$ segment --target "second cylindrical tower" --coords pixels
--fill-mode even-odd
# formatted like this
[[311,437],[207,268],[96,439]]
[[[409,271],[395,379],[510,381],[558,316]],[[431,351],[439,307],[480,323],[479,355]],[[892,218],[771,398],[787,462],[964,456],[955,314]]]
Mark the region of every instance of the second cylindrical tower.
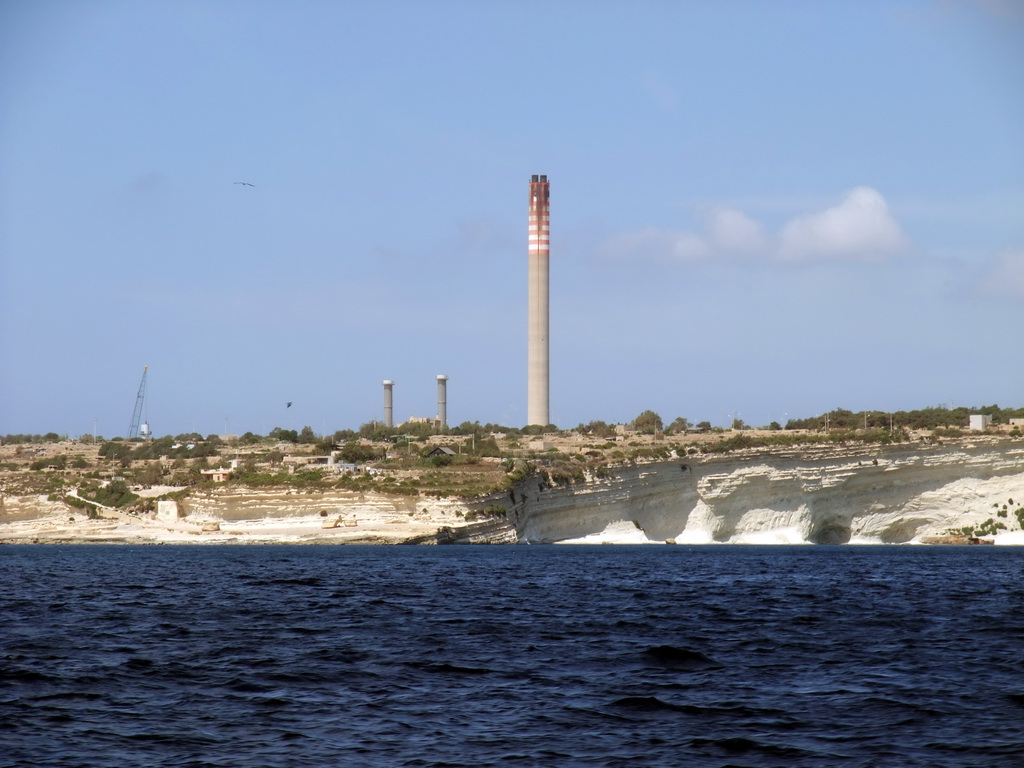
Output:
[[550,423],[549,408],[549,260],[550,246],[549,183],[546,175],[533,175],[529,187],[529,241],[528,256],[529,260],[528,323],[528,425],[546,425]]
[[437,430],[445,430],[447,426],[446,415],[446,389],[447,375],[437,375]]
[[384,421],[387,428],[393,428],[393,381],[389,380],[383,381],[384,393]]

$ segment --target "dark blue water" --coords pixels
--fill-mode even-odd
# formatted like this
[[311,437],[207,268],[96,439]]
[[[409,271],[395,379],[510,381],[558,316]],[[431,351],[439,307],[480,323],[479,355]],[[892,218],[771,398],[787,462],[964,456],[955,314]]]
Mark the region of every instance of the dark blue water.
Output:
[[1024,549],[915,547],[6,547],[0,547],[3,579],[0,598],[0,766],[1024,766]]

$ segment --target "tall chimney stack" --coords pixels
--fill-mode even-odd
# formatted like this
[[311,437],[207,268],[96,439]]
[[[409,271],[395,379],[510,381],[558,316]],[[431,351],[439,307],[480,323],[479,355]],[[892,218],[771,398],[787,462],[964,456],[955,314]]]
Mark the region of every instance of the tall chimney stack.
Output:
[[393,381],[389,380],[383,381],[384,393],[384,423],[387,428],[393,428]]
[[446,389],[447,375],[437,375],[437,396],[438,400],[437,407],[437,427],[439,431],[446,429],[447,425],[446,406]]
[[529,219],[528,364],[528,425],[546,425],[550,423],[549,408],[549,231],[549,183],[546,175],[533,175],[530,182]]

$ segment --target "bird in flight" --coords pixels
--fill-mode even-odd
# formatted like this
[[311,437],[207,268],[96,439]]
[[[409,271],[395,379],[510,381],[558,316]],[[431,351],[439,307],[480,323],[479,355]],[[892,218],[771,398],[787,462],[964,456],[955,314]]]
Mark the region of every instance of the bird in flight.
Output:
[[243,185],[252,187],[256,186],[254,184],[242,181],[237,181],[233,184],[239,185]]
[[290,408],[292,406],[292,402],[287,402],[286,404],[286,408]]

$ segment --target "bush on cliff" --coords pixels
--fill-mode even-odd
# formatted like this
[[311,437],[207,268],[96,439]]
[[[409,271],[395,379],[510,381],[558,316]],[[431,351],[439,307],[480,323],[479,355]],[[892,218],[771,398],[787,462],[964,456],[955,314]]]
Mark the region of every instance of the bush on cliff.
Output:
[[586,476],[584,468],[575,462],[569,461],[560,461],[547,468],[545,473],[549,481],[552,485],[570,485],[576,483],[580,483],[586,481]]
[[510,459],[505,464],[507,473],[502,484],[502,490],[508,490],[513,488],[528,477],[535,473],[536,469],[535,465],[531,462],[520,459],[515,460]]

